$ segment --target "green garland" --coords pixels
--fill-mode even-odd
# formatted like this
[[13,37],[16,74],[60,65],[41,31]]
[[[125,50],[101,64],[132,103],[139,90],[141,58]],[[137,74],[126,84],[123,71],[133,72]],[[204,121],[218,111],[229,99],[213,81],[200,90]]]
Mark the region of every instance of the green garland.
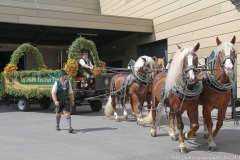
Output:
[[19,62],[19,60],[24,54],[29,53],[33,53],[35,57],[36,61],[37,65],[38,63],[39,69],[40,69],[45,67],[44,60],[43,62],[43,57],[39,50],[35,47],[29,44],[29,43],[25,43],[21,45],[20,45],[13,53],[11,56],[10,63],[13,64],[17,65]]
[[97,66],[99,66],[99,62],[100,62],[97,50],[96,49],[95,43],[91,40],[88,40],[83,37],[80,37],[76,39],[69,48],[68,53],[68,59],[73,59],[77,60],[77,53],[83,50],[84,49],[90,51],[91,56],[93,59],[94,64]]
[[[8,75],[8,78],[15,78],[27,76],[39,76],[53,74],[59,74],[60,76],[60,71],[46,70],[44,69],[47,69],[45,64],[43,60],[43,57],[39,50],[36,47],[32,46],[28,43],[25,43],[21,45],[12,53],[11,58],[9,64],[13,64],[17,65],[19,63],[19,59],[25,54],[27,53],[31,53],[34,54],[36,60],[37,66],[38,64],[39,69],[43,69],[45,70],[33,71],[34,70],[26,71],[16,71],[12,72]],[[49,96],[51,95],[51,91],[49,90],[31,89],[33,90],[21,90],[10,88],[5,88],[4,73],[4,72],[1,73],[0,82],[0,100],[4,98],[7,95],[5,94],[16,96],[23,96],[27,98],[31,98],[35,97],[39,98],[43,96]]]

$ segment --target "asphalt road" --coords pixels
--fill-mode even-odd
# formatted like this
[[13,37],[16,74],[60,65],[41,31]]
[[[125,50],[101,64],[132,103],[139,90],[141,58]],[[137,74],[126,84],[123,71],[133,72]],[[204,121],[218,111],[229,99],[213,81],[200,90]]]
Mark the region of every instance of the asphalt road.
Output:
[[[213,152],[208,150],[207,145],[207,140],[203,138],[203,128],[200,114],[200,122],[201,126],[197,136],[184,142],[188,149],[189,153],[183,155],[178,152],[178,142],[172,141],[168,135],[168,125],[166,117],[163,115],[161,129],[158,130],[157,137],[150,137],[150,127],[137,126],[135,118],[130,117],[128,121],[124,120],[116,123],[113,117],[107,117],[103,116],[103,108],[99,113],[92,112],[89,106],[78,106],[76,115],[72,115],[72,125],[76,132],[75,134],[68,134],[67,125],[63,116],[61,120],[60,131],[55,131],[55,116],[52,108],[43,111],[38,105],[31,105],[31,110],[27,112],[19,112],[16,105],[8,107],[2,101],[0,104],[0,159],[3,160],[152,160],[161,159],[161,160],[170,159],[240,159],[240,151],[239,147],[240,139],[240,126],[235,126],[232,120],[226,120],[223,127],[215,141],[218,146],[218,150]],[[184,131],[189,130],[189,121],[184,113],[183,118],[185,126]],[[229,107],[227,114],[229,118],[231,112]],[[213,112],[213,118],[216,119],[216,112]],[[118,109],[118,113],[122,113],[122,109]]]

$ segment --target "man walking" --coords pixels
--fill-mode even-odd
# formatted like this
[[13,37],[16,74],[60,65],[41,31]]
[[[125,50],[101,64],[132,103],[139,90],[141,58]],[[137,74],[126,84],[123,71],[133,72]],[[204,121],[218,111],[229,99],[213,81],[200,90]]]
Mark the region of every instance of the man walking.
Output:
[[54,83],[52,90],[52,98],[54,103],[56,107],[55,112],[56,110],[56,130],[59,131],[60,131],[60,127],[59,126],[62,112],[64,113],[67,124],[69,128],[69,133],[71,133],[74,131],[72,127],[71,126],[71,122],[70,107],[74,105],[74,97],[72,87],[70,83],[67,79],[67,73],[64,71],[66,70],[61,70],[60,79]]

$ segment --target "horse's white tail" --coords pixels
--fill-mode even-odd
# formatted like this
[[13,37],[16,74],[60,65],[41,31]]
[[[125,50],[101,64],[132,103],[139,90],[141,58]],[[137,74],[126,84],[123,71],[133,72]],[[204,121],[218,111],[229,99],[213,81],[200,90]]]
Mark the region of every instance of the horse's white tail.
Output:
[[[156,109],[155,125],[155,127],[156,127],[160,125],[160,120],[162,116],[163,108],[164,106],[160,103],[159,103],[157,108]],[[152,119],[152,109],[148,114],[140,123],[140,125],[144,126],[151,123]]]
[[151,111],[147,114],[148,115],[144,117],[139,123],[140,125],[144,126],[148,124],[151,124],[152,120],[152,110],[149,110]]
[[110,95],[106,104],[104,108],[105,108],[104,111],[104,115],[107,116],[111,116],[111,115],[113,112],[112,99],[111,95]]

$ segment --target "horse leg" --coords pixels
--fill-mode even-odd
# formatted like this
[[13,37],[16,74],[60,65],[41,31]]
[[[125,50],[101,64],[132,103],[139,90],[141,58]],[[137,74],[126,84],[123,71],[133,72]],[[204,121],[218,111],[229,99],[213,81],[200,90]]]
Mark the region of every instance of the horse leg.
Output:
[[151,135],[152,137],[156,137],[157,128],[156,130],[157,126],[156,128],[156,111],[152,105],[152,116],[151,114],[152,118],[151,131]]
[[148,112],[150,112],[151,106],[151,95],[147,95],[147,104]]
[[174,115],[176,115],[177,121],[177,126],[179,133],[179,152],[182,153],[187,153],[187,151],[186,147],[184,143],[184,135],[183,133],[184,125],[182,121],[182,117],[180,116],[183,114],[178,112]]
[[133,117],[136,117],[136,115],[134,111],[133,100],[131,96],[130,98],[130,102],[132,114]]
[[124,119],[126,119],[127,121],[128,117],[126,106],[126,101],[123,101],[122,99],[121,103],[123,108],[123,115]]
[[203,106],[205,107],[204,110],[204,118],[205,124],[208,130],[208,146],[209,150],[216,150],[217,148],[216,144],[215,144],[213,135],[212,130],[213,124],[211,116],[211,113],[212,109],[207,109],[211,106]]
[[187,139],[188,139],[194,136],[194,135],[197,131],[199,129],[198,116],[198,106],[190,106],[190,108],[188,108],[187,112],[190,122],[190,131],[184,134],[184,138]]
[[112,96],[112,106],[114,110],[114,114],[115,120],[116,122],[120,122],[120,119],[117,113],[116,106],[116,96]]
[[218,120],[216,126],[216,127],[213,133],[213,137],[216,137],[219,131],[223,124],[223,121],[225,117],[226,109],[227,111],[227,105],[226,107],[222,108],[224,107],[218,107],[221,109],[218,109]]
[[174,122],[175,118],[175,113],[173,113],[173,109],[171,108],[170,107],[169,118],[169,135],[173,141],[177,141],[178,139],[178,137],[175,132],[175,126]]

